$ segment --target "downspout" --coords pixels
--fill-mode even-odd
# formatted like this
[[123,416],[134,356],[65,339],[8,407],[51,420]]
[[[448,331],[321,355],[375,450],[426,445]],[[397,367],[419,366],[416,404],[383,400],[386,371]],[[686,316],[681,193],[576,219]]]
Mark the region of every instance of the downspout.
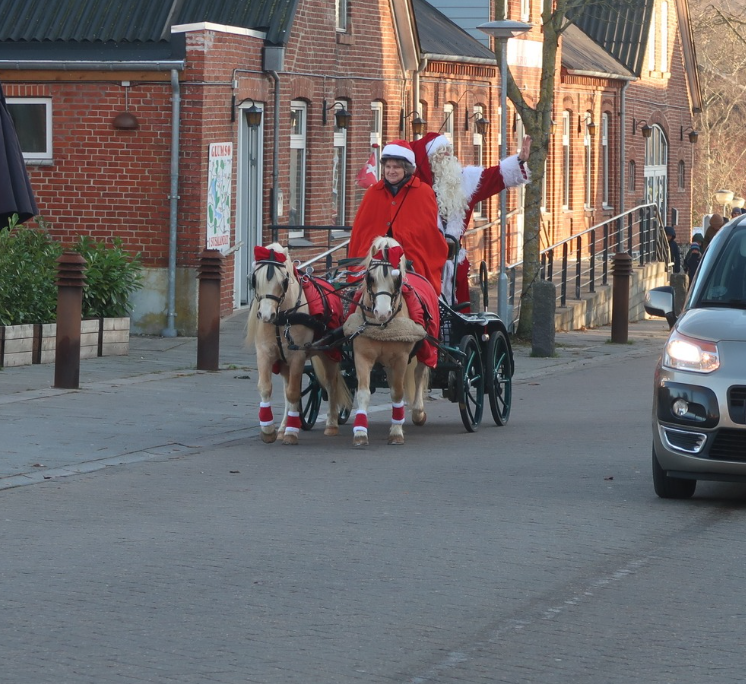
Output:
[[180,141],[179,137],[180,125],[180,87],[177,69],[171,69],[172,98],[172,120],[171,124],[172,132],[170,173],[170,194],[169,255],[167,295],[167,326],[162,332],[163,337],[176,337],[177,333],[174,323],[175,319],[177,243],[179,164]]
[[428,57],[423,57],[420,61],[419,65],[416,71],[413,72],[413,105],[412,109],[417,112],[421,118],[423,113],[420,110],[420,78],[426,69],[429,62]]
[[[278,219],[277,209],[279,190],[279,163],[280,143],[279,139],[280,131],[280,118],[279,114],[280,108],[280,96],[279,77],[277,71],[273,70],[269,70],[268,72],[274,82],[274,116],[273,139],[273,161],[272,184],[272,200],[270,209],[271,225],[276,226]],[[276,229],[273,229],[272,242],[277,242]]]
[[626,185],[625,174],[627,162],[625,157],[626,141],[626,91],[630,84],[630,80],[625,82],[621,89],[620,104],[620,134],[619,138],[620,144],[620,152],[619,156],[620,162],[620,170],[619,174],[620,182],[620,188],[619,215],[625,212],[625,191]]

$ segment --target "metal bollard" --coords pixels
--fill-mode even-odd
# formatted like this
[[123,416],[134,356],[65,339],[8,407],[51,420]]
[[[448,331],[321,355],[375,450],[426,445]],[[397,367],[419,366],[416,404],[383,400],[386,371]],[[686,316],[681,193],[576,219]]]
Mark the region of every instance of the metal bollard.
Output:
[[621,252],[614,255],[613,272],[611,343],[627,344],[628,340],[629,306],[630,280],[633,271],[632,264],[632,258],[628,253]]
[[204,250],[201,255],[198,276],[199,280],[198,311],[197,370],[217,371],[219,366],[220,314],[220,306],[223,256],[219,250]]
[[56,260],[58,264],[58,277],[56,282],[58,289],[54,388],[79,389],[81,331],[83,288],[86,279],[85,274],[86,260],[77,252],[65,252]]

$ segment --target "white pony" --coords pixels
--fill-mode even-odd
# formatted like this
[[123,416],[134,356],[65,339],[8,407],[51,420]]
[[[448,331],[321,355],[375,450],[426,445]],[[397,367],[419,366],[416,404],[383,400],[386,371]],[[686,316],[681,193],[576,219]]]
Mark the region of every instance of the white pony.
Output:
[[423,426],[427,418],[424,408],[425,394],[429,381],[429,368],[412,355],[416,343],[426,337],[425,329],[411,319],[402,289],[408,286],[406,280],[406,258],[400,244],[391,238],[379,237],[374,240],[367,256],[362,265],[365,275],[359,293],[358,310],[347,319],[344,328],[345,333],[352,341],[357,380],[356,405],[353,446],[368,445],[368,429],[367,413],[370,400],[370,377],[374,364],[379,363],[384,367],[391,394],[392,417],[388,443],[398,445],[404,443],[403,425],[405,421],[404,396],[412,406],[412,423]]
[[[301,385],[305,363],[310,353],[303,348],[314,340],[314,328],[301,322],[317,323],[310,315],[307,299],[287,249],[277,242],[265,247],[255,247],[255,261],[252,278],[255,297],[250,310],[246,342],[255,345],[259,379],[261,440],[269,444],[277,439],[278,432],[275,426],[271,407],[272,377],[273,370],[278,370],[283,377],[285,389],[285,412],[279,431],[283,436],[283,444],[297,444],[301,426],[300,413]],[[340,410],[349,411],[352,405],[351,396],[340,370],[340,365],[323,352],[312,355],[311,359],[317,379],[330,398],[324,435],[335,435],[339,433],[338,422]]]

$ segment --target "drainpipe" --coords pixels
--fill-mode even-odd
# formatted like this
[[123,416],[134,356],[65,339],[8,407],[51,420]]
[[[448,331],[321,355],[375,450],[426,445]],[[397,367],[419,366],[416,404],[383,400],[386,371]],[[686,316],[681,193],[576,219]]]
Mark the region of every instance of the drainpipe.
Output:
[[179,160],[180,143],[179,139],[180,117],[180,87],[177,69],[173,69],[171,73],[172,97],[172,132],[170,177],[171,181],[169,198],[170,202],[169,253],[167,303],[167,327],[163,330],[162,337],[177,337],[177,332],[173,323],[176,315],[175,307],[177,243]]
[[428,57],[423,57],[420,62],[417,70],[413,72],[413,110],[418,112],[421,117],[422,113],[420,110],[420,78],[427,67],[429,61]]
[[[273,140],[273,163],[272,186],[272,200],[270,209],[271,215],[271,225],[277,225],[278,216],[277,213],[277,206],[279,190],[279,156],[280,148],[279,139],[280,131],[279,124],[280,118],[279,114],[280,110],[280,97],[279,76],[275,70],[266,71],[274,81],[274,117]],[[277,236],[273,234],[272,239],[273,243],[277,241]]]
[[625,196],[626,180],[625,182],[627,160],[625,156],[626,142],[626,91],[630,84],[630,81],[626,81],[621,89],[620,106],[620,134],[619,138],[620,144],[620,171],[619,175],[620,181],[620,191],[619,214],[625,212]]

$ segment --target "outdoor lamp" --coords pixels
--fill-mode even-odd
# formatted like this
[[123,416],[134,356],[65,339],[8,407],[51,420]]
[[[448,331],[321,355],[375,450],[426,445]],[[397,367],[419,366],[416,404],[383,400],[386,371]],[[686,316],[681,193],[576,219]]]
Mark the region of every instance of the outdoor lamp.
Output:
[[650,138],[652,135],[652,126],[650,126],[646,120],[637,120],[633,118],[632,127],[632,131],[633,135],[636,134],[636,130],[638,125],[642,124],[641,129],[641,133],[643,138]]
[[470,122],[473,118],[476,134],[485,135],[489,127],[490,123],[486,118],[484,118],[481,112],[476,112],[472,115],[466,114],[465,129],[468,132]]
[[327,116],[326,112],[329,110],[334,110],[335,122],[338,129],[346,129],[351,121],[352,116],[345,108],[342,102],[336,102],[327,108],[327,101],[323,100],[322,121],[322,125],[327,125]]
[[406,119],[414,115],[414,117],[411,122],[412,131],[413,135],[420,136],[424,133],[427,125],[427,121],[421,118],[419,113],[415,109],[405,116],[404,111],[403,108],[400,112],[400,116],[399,129],[402,134],[404,131]]
[[681,125],[680,134],[680,140],[683,141],[685,132],[689,131],[688,136],[690,143],[694,144],[697,142],[699,133],[694,129],[690,126],[685,128]]
[[735,196],[731,201],[731,206],[735,208],[743,208],[746,203],[746,199],[742,197],[738,196]]
[[734,192],[726,189],[721,189],[714,192],[714,197],[717,203],[724,206],[730,203],[734,197]]
[[[500,159],[504,159],[507,155],[507,41],[511,38],[526,32],[532,28],[531,24],[506,19],[483,23],[477,26],[479,30],[493,37],[499,45],[501,54],[500,63],[501,71],[500,84],[501,117]],[[510,329],[513,320],[507,320],[511,316],[508,307],[508,280],[506,269],[507,211],[506,189],[500,191],[500,269],[498,281],[498,315]]]

